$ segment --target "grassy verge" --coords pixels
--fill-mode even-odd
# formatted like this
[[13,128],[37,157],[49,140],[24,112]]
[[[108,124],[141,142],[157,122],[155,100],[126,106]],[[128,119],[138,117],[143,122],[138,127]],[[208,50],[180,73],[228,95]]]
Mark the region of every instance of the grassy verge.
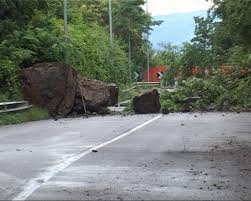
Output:
[[48,112],[47,110],[36,107],[33,107],[29,109],[21,112],[16,112],[10,113],[0,114],[0,126],[13,124],[17,124],[32,121],[34,121],[48,119],[49,117]]

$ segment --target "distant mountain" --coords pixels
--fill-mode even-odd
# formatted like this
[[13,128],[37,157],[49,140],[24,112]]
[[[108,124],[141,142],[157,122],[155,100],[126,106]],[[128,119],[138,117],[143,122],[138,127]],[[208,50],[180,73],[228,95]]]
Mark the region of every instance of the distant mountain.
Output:
[[176,45],[180,45],[184,42],[189,41],[193,38],[194,34],[195,25],[194,18],[196,16],[206,17],[207,13],[206,11],[195,11],[197,12],[185,13],[181,13],[168,15],[154,16],[154,19],[163,21],[163,23],[159,26],[154,27],[154,28],[151,34],[150,39],[152,43],[154,48],[159,49],[158,43],[163,42],[171,42]]

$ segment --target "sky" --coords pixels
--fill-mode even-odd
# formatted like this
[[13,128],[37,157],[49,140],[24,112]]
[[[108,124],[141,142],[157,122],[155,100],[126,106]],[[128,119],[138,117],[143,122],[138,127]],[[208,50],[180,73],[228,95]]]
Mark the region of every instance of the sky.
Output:
[[208,10],[209,6],[210,8],[210,3],[206,2],[206,0],[148,0],[148,3],[149,11],[153,16],[160,15],[168,15],[176,13],[185,13],[197,11],[202,10]]

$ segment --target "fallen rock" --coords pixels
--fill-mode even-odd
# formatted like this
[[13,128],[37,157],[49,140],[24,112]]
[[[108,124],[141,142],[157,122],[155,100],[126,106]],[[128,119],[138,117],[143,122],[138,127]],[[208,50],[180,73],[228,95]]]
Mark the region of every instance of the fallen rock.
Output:
[[51,116],[64,116],[70,113],[72,109],[74,102],[75,94],[75,90],[77,82],[77,78],[76,74],[73,70],[69,65],[54,63],[40,63],[32,66],[32,67],[21,70],[20,75],[22,82],[22,88],[24,99],[35,105],[41,106],[47,108]]
[[107,85],[109,86],[109,93],[110,93],[109,97],[109,101],[108,106],[114,106],[118,104],[118,101],[119,89],[116,84],[111,84]]
[[110,96],[109,87],[107,83],[98,80],[94,80],[83,77],[82,78],[78,78],[78,83],[76,89],[75,99],[73,108],[73,112],[75,113],[82,114],[88,111],[92,113],[95,112],[101,114],[106,113],[107,108],[109,101]]
[[118,87],[114,84],[109,85],[102,81],[89,79],[84,77],[78,77],[71,66],[57,63],[40,63],[32,66],[32,67],[21,70],[20,75],[22,82],[24,99],[35,105],[41,106],[47,108],[51,116],[57,118],[57,116],[65,116],[69,114],[102,114],[107,113],[109,105],[113,106],[117,104],[118,100]]
[[148,91],[138,96],[134,97],[132,105],[133,105],[133,109],[135,113],[140,114],[155,113],[159,113],[160,111],[161,106],[160,103],[158,90],[155,89],[151,91]]

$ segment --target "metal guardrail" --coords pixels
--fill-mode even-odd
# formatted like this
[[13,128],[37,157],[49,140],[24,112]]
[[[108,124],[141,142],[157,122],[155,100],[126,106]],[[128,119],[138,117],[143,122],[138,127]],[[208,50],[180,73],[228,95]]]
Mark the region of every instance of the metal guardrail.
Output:
[[139,82],[135,83],[136,86],[140,86],[149,85],[155,85],[153,86],[157,85],[159,86],[162,84],[159,82]]
[[0,114],[3,113],[14,112],[28,109],[32,107],[32,105],[28,105],[30,104],[26,101],[18,101],[14,102],[6,102],[0,103]]

